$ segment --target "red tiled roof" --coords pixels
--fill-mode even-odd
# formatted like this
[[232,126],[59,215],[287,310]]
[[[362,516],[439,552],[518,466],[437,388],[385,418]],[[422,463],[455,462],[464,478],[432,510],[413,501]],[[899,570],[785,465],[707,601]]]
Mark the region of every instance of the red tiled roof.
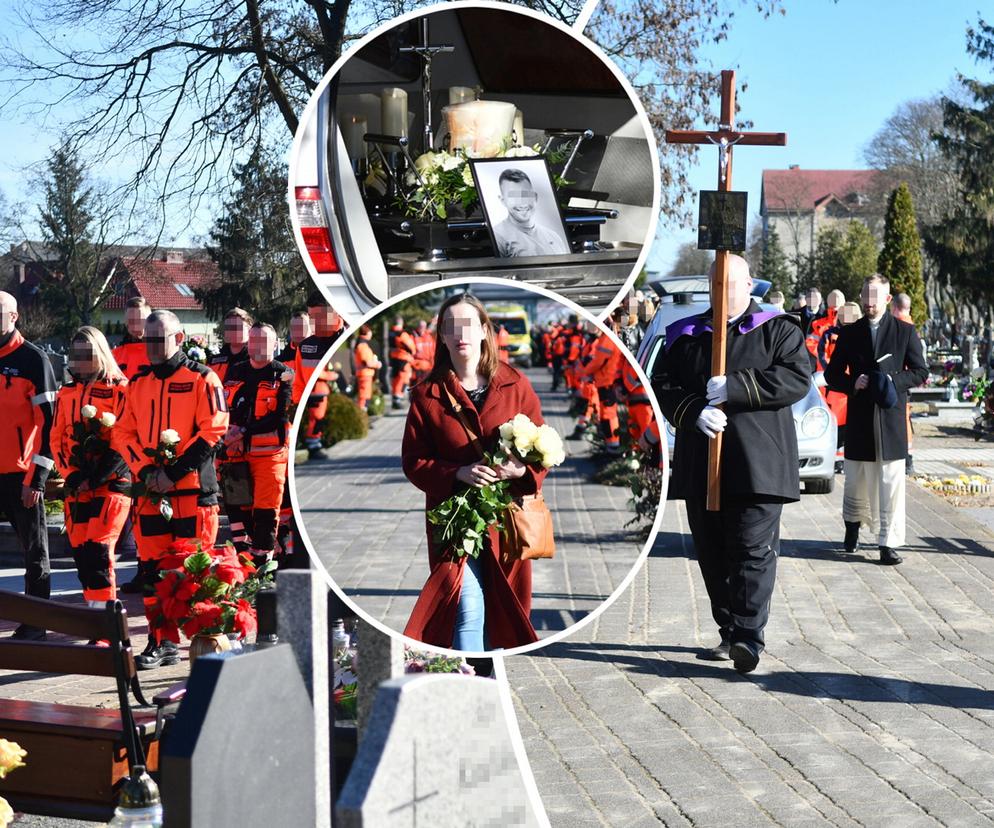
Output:
[[875,170],[823,170],[790,169],[786,170],[764,170],[762,178],[762,196],[763,208],[768,211],[787,210],[811,210],[829,196],[833,195],[843,202],[849,203],[848,197],[856,193],[867,194],[874,191],[874,180],[879,172]]
[[145,298],[154,309],[183,310],[198,310],[203,306],[191,295],[184,295],[184,286],[189,289],[188,293],[197,288],[209,287],[218,281],[219,276],[216,264],[209,260],[196,260],[173,263],[160,260],[134,259],[121,259],[119,266],[121,272],[115,277],[131,282],[124,296],[118,295],[112,296],[104,307],[108,309],[122,309],[129,297],[139,295]]

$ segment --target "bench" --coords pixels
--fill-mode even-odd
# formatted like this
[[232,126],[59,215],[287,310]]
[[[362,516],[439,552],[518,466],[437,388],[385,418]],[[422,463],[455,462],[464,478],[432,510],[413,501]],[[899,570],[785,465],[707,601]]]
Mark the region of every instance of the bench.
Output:
[[[118,703],[116,709],[0,698],[0,736],[19,743],[27,752],[26,764],[0,780],[0,795],[6,797],[15,810],[44,815],[104,820],[111,817],[120,787],[136,765],[144,765],[150,772],[158,769],[159,738],[167,716],[174,713],[184,691],[178,686],[156,697],[152,705],[145,700],[138,681],[124,606],[120,601],[108,601],[104,609],[68,605],[0,590],[0,619],[32,625],[80,639],[84,642],[32,642],[0,638],[0,669],[59,675],[102,676],[115,679]],[[90,645],[85,641],[104,639],[110,647]],[[132,694],[140,706],[134,710],[131,705]]]

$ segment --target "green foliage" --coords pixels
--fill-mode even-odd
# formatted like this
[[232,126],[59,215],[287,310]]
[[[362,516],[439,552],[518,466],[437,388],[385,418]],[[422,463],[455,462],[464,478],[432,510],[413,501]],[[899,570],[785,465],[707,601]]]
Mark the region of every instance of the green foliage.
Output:
[[456,557],[467,555],[477,558],[482,551],[489,527],[503,528],[501,521],[504,512],[510,505],[509,483],[505,480],[479,488],[471,487],[452,496],[427,513],[428,521],[434,526],[433,541],[441,547],[450,549]]
[[890,194],[885,222],[883,247],[878,258],[877,271],[890,280],[890,294],[907,293],[910,297],[912,315],[916,325],[922,325],[928,317],[925,299],[925,288],[922,269],[921,240],[918,233],[911,193],[906,183],[902,183]]
[[[958,180],[960,195],[951,214],[925,231],[926,250],[938,265],[939,275],[961,290],[968,298],[989,303],[994,299],[994,281],[990,278],[994,268],[994,165],[991,161],[994,156],[994,83],[959,76],[960,89],[969,100],[963,103],[949,98],[943,98],[943,133],[935,138],[943,154],[954,166]],[[967,30],[967,51],[979,61],[994,65],[994,27],[979,18],[976,27]]]
[[369,426],[367,413],[361,410],[351,398],[339,393],[333,393],[329,395],[327,412],[323,425],[323,441],[326,446],[332,446],[342,440],[366,438],[369,430]]
[[860,295],[863,280],[875,272],[877,264],[877,243],[869,229],[861,221],[849,221],[844,233],[838,226],[825,227],[818,233],[814,265],[815,284],[826,294],[833,289],[840,289],[848,298]]
[[762,255],[759,269],[756,275],[760,278],[771,281],[771,291],[779,290],[783,292],[786,298],[790,296],[793,285],[788,259],[782,248],[777,230],[773,228],[769,232],[763,245]]
[[257,148],[245,163],[235,168],[233,193],[223,206],[210,234],[208,253],[219,268],[219,283],[205,289],[195,288],[196,298],[202,303],[209,318],[219,320],[229,308],[237,306],[246,309],[258,319],[285,330],[293,311],[301,308],[311,285],[289,229],[286,214],[286,191],[287,169],[283,161]]
[[372,397],[367,404],[367,414],[370,416],[379,416],[383,414],[385,410],[385,398],[382,392],[377,387]]
[[667,275],[671,277],[707,274],[714,257],[713,251],[707,250],[699,250],[694,242],[688,242],[683,244],[678,248],[676,260],[670,269]]

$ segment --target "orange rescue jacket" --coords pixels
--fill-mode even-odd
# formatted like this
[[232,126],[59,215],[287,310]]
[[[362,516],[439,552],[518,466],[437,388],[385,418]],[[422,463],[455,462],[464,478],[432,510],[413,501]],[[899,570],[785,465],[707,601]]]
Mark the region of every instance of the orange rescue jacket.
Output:
[[54,466],[50,445],[50,434],[53,420],[56,385],[54,374],[49,358],[41,349],[25,340],[18,330],[14,330],[0,347],[0,407],[3,423],[0,430],[0,474],[22,473],[24,484],[38,491],[44,490],[45,480]]

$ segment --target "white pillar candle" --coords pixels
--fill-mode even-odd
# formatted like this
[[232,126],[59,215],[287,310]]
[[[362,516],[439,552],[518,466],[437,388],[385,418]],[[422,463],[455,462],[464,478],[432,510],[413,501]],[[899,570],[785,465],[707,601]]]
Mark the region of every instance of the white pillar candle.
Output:
[[342,124],[343,137],[350,159],[362,159],[366,157],[366,149],[364,137],[368,130],[366,117],[359,115],[346,115]]
[[523,114],[521,110],[516,110],[514,120],[514,138],[515,146],[522,147],[524,146],[524,127]]
[[382,130],[383,134],[391,136],[408,136],[408,96],[405,90],[397,88],[386,88],[381,93],[381,108]]
[[475,91],[473,88],[461,86],[449,87],[449,105],[453,105],[473,101],[476,99]]

